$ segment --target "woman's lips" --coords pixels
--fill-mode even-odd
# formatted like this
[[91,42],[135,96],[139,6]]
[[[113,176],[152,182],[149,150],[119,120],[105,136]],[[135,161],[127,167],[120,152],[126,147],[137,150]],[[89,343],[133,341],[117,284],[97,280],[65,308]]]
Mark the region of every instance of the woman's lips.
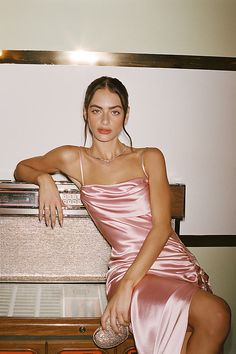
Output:
[[111,129],[107,129],[99,128],[98,131],[100,134],[110,134],[112,130]]

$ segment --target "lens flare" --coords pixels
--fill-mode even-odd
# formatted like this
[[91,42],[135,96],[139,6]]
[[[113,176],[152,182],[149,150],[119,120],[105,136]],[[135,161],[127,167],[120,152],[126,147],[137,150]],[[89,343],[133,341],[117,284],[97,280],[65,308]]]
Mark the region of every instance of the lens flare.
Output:
[[95,65],[98,60],[98,56],[96,53],[83,50],[75,50],[77,51],[73,51],[69,52],[69,57],[72,62],[80,64],[84,64]]

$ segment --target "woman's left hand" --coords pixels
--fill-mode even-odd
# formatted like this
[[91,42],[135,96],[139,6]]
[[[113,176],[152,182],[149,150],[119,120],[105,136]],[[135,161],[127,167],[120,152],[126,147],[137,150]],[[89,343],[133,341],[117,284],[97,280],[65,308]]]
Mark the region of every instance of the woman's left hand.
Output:
[[115,293],[110,300],[101,318],[101,322],[103,329],[106,329],[106,324],[109,319],[112,329],[117,333],[119,333],[119,325],[128,326],[130,322],[130,318],[129,313],[130,306],[132,294],[133,289],[131,285],[127,283],[123,283],[122,280]]

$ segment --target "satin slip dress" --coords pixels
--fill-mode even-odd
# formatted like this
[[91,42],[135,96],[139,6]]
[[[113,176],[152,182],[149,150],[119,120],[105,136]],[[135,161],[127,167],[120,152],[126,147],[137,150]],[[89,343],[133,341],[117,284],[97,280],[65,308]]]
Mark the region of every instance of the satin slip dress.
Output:
[[[195,257],[184,245],[174,231],[173,232],[158,257],[142,280],[136,286],[133,291],[130,309],[131,324],[130,329],[134,336],[136,348],[139,354],[180,354],[188,324],[188,312],[192,296],[200,288],[207,291],[211,291],[207,275],[199,265]],[[130,180],[110,185],[97,184],[85,185],[82,158],[82,153],[80,159],[80,164],[82,180],[81,192],[81,200],[98,229],[111,246],[111,255],[108,266],[106,288],[108,299],[112,296],[117,286],[127,270],[131,266],[152,226],[152,221],[149,197],[149,189],[148,178],[137,177]],[[143,170],[146,175],[142,159],[141,161]]]

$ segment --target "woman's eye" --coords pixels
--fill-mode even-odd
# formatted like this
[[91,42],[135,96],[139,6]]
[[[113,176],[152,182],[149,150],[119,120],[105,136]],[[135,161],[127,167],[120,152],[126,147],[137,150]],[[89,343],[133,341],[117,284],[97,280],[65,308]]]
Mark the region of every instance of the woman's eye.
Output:
[[112,111],[112,115],[116,115],[115,116],[120,114],[121,113],[117,110],[113,110],[115,111]]
[[98,109],[92,109],[91,113],[92,112],[93,114],[97,114],[101,111]]

